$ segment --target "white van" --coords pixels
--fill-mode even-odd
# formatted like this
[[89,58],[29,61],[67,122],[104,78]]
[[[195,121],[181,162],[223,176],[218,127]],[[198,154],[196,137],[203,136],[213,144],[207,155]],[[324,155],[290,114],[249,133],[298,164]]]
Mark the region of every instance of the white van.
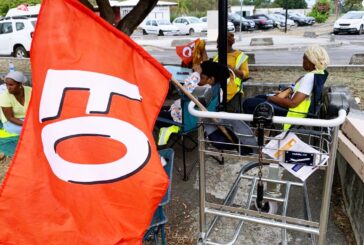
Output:
[[0,21],[0,55],[9,56],[13,56],[19,58],[29,57],[30,48],[33,34],[36,22],[36,18],[18,17],[7,17]]

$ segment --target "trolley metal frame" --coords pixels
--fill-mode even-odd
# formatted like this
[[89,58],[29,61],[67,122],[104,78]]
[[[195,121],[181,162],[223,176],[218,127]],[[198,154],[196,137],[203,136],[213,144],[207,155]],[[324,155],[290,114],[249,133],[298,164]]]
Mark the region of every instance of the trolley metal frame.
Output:
[[[299,231],[310,234],[312,244],[324,245],[327,231],[330,202],[338,141],[338,133],[339,127],[344,121],[346,117],[346,110],[340,109],[338,113],[338,117],[330,120],[303,118],[273,117],[273,124],[283,124],[287,123],[295,125],[318,127],[326,129],[325,132],[318,132],[315,134],[306,133],[311,131],[305,131],[305,136],[316,138],[316,148],[323,154],[328,154],[329,158],[326,164],[315,167],[326,170],[319,222],[312,221],[306,183],[283,180],[268,177],[261,179],[268,185],[278,185],[285,186],[283,197],[268,195],[264,194],[264,200],[271,200],[282,204],[282,214],[270,214],[248,209],[256,197],[256,186],[258,177],[244,174],[249,170],[256,167],[256,163],[250,163],[243,166],[225,199],[222,205],[206,201],[206,178],[205,173],[206,169],[205,160],[205,155],[220,156],[231,156],[236,157],[240,160],[249,160],[258,161],[258,155],[242,156],[231,151],[219,151],[208,146],[210,142],[205,138],[203,126],[199,128],[199,158],[200,162],[199,177],[200,211],[198,244],[234,244],[243,226],[244,221],[282,228],[282,244],[287,244],[287,229]],[[211,240],[209,236],[213,228],[217,221],[220,217],[225,217],[240,220],[231,241],[222,243]],[[286,216],[288,202],[289,190],[295,186],[303,188],[304,195],[305,219]],[[222,112],[210,112],[196,110],[194,101],[189,103],[189,112],[193,115],[200,118],[208,118],[238,120],[249,122],[253,120],[253,115]],[[241,207],[231,206],[235,197],[239,183],[243,179],[247,179],[251,181],[251,186],[245,207]],[[206,219],[206,214],[212,214],[214,217],[208,225]],[[277,163],[279,162],[265,157],[264,163]],[[316,236],[318,236],[318,241],[316,241]],[[203,124],[203,120],[199,121]]]

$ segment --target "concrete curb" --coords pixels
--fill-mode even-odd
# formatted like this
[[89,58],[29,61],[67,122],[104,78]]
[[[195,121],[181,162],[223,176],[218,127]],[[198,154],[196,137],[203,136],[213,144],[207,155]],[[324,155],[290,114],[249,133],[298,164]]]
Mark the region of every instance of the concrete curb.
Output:
[[[289,50],[300,50],[304,49],[309,46],[313,44],[311,43],[301,43],[303,44],[295,45],[287,45],[281,46],[275,45],[267,47],[263,46],[254,46],[252,47],[244,45],[235,44],[235,48],[243,50],[247,52],[260,51],[282,50],[280,51]],[[175,50],[175,47],[161,47],[157,45],[145,44],[141,44],[142,47],[150,47],[162,50]],[[319,44],[322,46],[327,48],[328,47],[338,47],[343,45],[347,43],[344,42],[334,42],[336,43],[323,44]],[[208,47],[207,45],[206,50],[208,52],[217,52],[217,48],[215,47]],[[364,41],[363,44],[364,46]]]

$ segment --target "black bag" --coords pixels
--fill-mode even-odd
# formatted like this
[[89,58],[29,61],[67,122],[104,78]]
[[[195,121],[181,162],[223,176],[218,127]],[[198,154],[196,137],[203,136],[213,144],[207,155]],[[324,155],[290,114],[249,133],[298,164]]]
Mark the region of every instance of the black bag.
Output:
[[247,155],[252,153],[256,153],[257,149],[257,142],[255,137],[250,127],[245,122],[241,121],[233,120],[223,119],[220,120],[221,126],[224,126],[227,131],[234,141],[234,143],[230,142],[226,135],[215,125],[210,124],[205,126],[205,132],[208,138],[208,139],[215,148],[223,150],[235,150],[239,151],[241,155]]

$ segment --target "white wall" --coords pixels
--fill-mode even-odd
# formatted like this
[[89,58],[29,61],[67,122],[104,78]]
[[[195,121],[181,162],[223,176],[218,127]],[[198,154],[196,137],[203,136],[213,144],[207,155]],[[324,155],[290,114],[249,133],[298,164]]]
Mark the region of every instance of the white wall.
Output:
[[216,41],[218,36],[218,11],[216,10],[210,10],[208,11],[207,12],[207,25],[208,29],[207,34],[207,40],[210,41]]
[[230,8],[230,12],[233,13],[238,12],[236,11],[241,11],[241,10],[245,12],[246,12],[247,17],[248,16],[253,15],[253,14],[255,7],[253,6],[241,5],[243,6],[238,5],[240,6],[231,6]]
[[[147,20],[152,19],[163,19],[170,20],[170,7],[168,6],[156,6],[143,21],[140,25],[140,26],[144,24]],[[130,12],[133,7],[120,7],[121,18],[122,18],[127,14]]]

